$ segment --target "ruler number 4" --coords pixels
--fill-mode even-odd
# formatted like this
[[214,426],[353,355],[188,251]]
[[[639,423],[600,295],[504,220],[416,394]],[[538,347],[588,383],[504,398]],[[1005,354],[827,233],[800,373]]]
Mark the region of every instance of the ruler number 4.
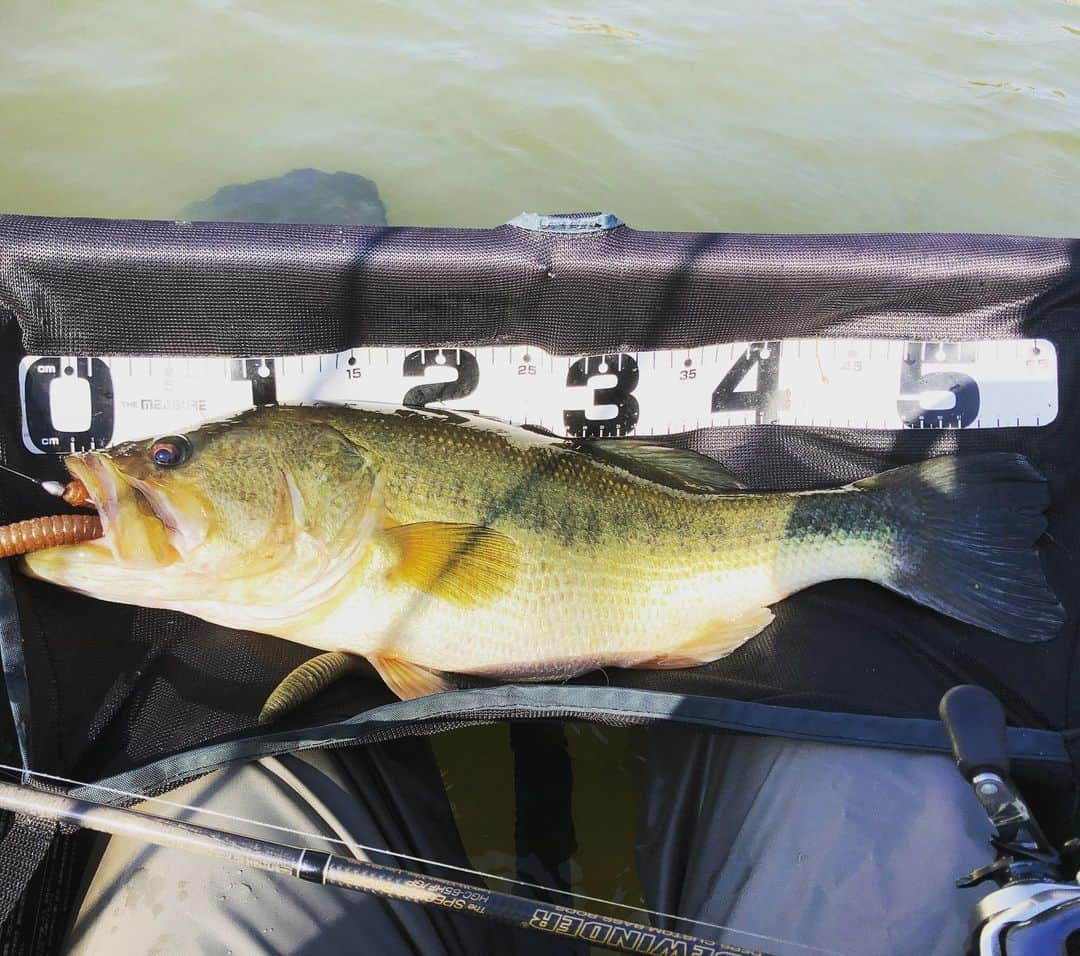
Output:
[[[779,368],[781,341],[752,342],[735,361],[712,393],[711,412],[742,412],[754,410],[756,424],[771,422],[776,418]],[[752,388],[741,388],[754,371],[757,375]]]

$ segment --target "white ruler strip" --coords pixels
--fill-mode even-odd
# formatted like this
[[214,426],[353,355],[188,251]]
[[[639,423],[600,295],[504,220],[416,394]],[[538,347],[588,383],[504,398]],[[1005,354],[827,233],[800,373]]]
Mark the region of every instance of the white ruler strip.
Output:
[[334,354],[244,358],[161,356],[29,356],[19,368],[24,442],[33,453],[65,453],[179,430],[262,403],[359,402],[403,403],[472,411],[520,423],[540,425],[556,433],[589,437],[669,434],[705,427],[773,424],[858,429],[1041,427],[1054,420],[1058,408],[1057,355],[1053,344],[1040,338],[959,342],[912,342],[878,339],[789,339],[719,344],[702,348],[557,357],[534,345],[441,349],[416,347],[358,348]]

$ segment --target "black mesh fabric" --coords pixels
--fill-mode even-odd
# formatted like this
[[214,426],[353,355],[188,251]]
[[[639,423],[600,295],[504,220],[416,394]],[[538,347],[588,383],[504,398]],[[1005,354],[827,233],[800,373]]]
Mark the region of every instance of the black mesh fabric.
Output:
[[[853,713],[933,718],[942,691],[960,681],[980,682],[1002,697],[1015,724],[1064,729],[1079,724],[1073,685],[1080,566],[1080,462],[1075,441],[1080,401],[1072,395],[1080,343],[1080,241],[980,236],[754,236],[648,233],[624,228],[576,237],[538,234],[513,227],[467,230],[72,220],[7,216],[0,220],[0,453],[5,461],[31,472],[45,464],[22,450],[14,369],[23,354],[293,354],[371,345],[537,344],[553,352],[582,354],[800,336],[867,336],[915,339],[1046,337],[1059,349],[1060,411],[1055,423],[1039,429],[877,432],[767,426],[702,430],[670,439],[719,459],[751,488],[807,488],[834,484],[933,455],[994,449],[1023,451],[1048,475],[1054,493],[1044,559],[1049,577],[1070,613],[1061,637],[1044,645],[1018,645],[948,619],[866,583],[840,581],[809,589],[780,604],[774,625],[724,661],[688,671],[607,671],[577,681],[761,700]],[[209,741],[251,733],[259,706],[276,681],[312,652],[283,641],[231,631],[173,614],[104,604],[20,577],[14,576],[29,693],[27,725],[34,766],[93,780]],[[375,677],[363,674],[332,689],[294,720],[312,721],[361,711],[392,699]],[[40,514],[49,504],[31,485],[0,484],[0,521]]]

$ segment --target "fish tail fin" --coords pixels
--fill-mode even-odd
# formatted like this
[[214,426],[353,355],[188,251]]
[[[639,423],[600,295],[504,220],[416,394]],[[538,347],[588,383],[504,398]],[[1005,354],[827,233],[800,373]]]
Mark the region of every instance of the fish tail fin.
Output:
[[1064,611],[1045,579],[1036,544],[1048,525],[1043,512],[1049,504],[1049,489],[1044,478],[1024,456],[1012,453],[988,453],[971,456],[943,457],[891,470],[856,483],[855,488],[876,495],[893,531],[889,563],[880,582],[887,587],[941,613],[1020,642],[1036,642],[1053,639],[1065,620]]

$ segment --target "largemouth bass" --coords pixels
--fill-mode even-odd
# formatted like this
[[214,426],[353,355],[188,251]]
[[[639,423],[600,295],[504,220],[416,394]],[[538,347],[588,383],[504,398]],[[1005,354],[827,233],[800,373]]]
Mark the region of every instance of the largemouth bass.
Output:
[[272,711],[313,693],[359,656],[367,659],[395,693],[406,699],[446,689],[448,674],[480,675],[505,680],[561,679],[599,667],[683,668],[720,659],[765,628],[774,617],[769,606],[802,589],[830,579],[864,578],[967,623],[1022,642],[1052,638],[1063,622],[1063,611],[1045,581],[1035,543],[1044,531],[1047,484],[1025,458],[1009,453],[941,458],[893,470],[838,489],[797,493],[746,493],[709,458],[633,440],[573,442],[465,414],[384,406],[265,407],[176,436],[69,456],[65,463],[98,508],[105,533],[100,540],[37,551],[22,559],[26,573],[105,600],[178,610],[220,624],[284,638],[329,652],[290,676]]

